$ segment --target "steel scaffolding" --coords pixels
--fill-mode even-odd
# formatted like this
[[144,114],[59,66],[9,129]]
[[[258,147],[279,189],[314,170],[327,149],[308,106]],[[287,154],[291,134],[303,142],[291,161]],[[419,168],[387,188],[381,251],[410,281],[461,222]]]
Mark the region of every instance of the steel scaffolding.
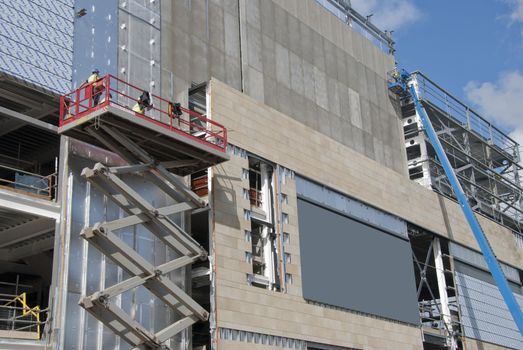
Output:
[[[520,181],[520,172],[522,168],[519,164],[520,158],[519,145],[504,133],[420,72],[415,72],[410,76],[418,88],[420,101],[423,105],[450,162],[473,209],[487,216],[519,233],[523,232],[522,222],[523,218],[523,188]],[[455,198],[453,191],[433,148],[424,131],[421,122],[416,114],[412,101],[407,99],[403,102],[402,109],[404,132],[410,178],[447,196]]]

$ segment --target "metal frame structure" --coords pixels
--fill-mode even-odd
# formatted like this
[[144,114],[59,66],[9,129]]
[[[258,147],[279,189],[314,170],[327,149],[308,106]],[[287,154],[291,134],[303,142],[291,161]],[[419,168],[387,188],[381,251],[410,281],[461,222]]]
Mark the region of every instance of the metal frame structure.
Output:
[[27,293],[24,292],[18,295],[12,295],[0,294],[0,300],[3,304],[0,307],[0,311],[5,311],[10,315],[6,318],[0,318],[0,323],[5,323],[8,327],[10,324],[10,329],[15,335],[20,333],[34,336],[34,339],[39,340],[41,337],[41,332],[44,322],[40,316],[49,310],[41,310],[40,306],[30,307],[27,302]]
[[[420,102],[428,117],[470,203],[474,210],[483,214],[519,233],[523,233],[523,187],[520,180],[521,171],[519,145],[505,134],[420,72],[415,72],[410,77],[418,92]],[[433,143],[428,138],[413,104],[409,102],[402,106],[405,140],[407,151],[409,174],[412,179],[449,197],[456,197],[451,184],[445,173],[442,162],[437,158]]]
[[[59,132],[73,135],[97,144],[119,155],[128,165],[109,167],[98,162],[93,168],[84,168],[82,176],[122,210],[127,216],[108,222],[98,222],[82,231],[81,236],[126,272],[130,277],[114,285],[82,298],[79,304],[114,332],[137,349],[168,349],[168,340],[197,321],[206,321],[210,314],[169,278],[171,272],[184,268],[201,259],[207,259],[207,253],[203,247],[169,217],[174,214],[208,209],[205,202],[172,173],[186,175],[228,159],[225,153],[227,142],[225,128],[194,112],[182,108],[182,112],[189,115],[188,121],[179,114],[171,114],[171,103],[158,97],[152,97],[160,106],[152,111],[159,118],[134,112],[121,100],[131,98],[121,91],[127,89],[141,90],[111,76],[100,79],[104,87],[100,92],[105,97],[103,103],[97,104],[89,93],[90,86],[83,87],[61,98],[62,103]],[[144,287],[180,316],[179,320],[154,333],[146,329],[122,309],[115,300],[122,293],[140,286]],[[157,266],[149,262],[119,237],[118,230],[139,225],[143,226],[169,249],[177,253],[177,258]],[[124,174],[137,174],[160,189],[176,203],[158,209],[146,200],[124,180]],[[169,118],[167,124],[160,119],[165,113]],[[153,142],[161,137],[161,145]],[[200,131],[199,136],[194,136],[194,130]],[[191,122],[196,118],[198,123]]]
[[[135,347],[146,346],[152,349],[162,347],[164,342],[198,320],[207,320],[208,312],[200,306],[181,289],[169,279],[168,274],[207,256],[205,251],[190,235],[169,219],[170,215],[203,207],[204,203],[179,180],[172,175],[162,163],[157,163],[136,144],[114,129],[103,127],[108,133],[97,137],[132,165],[110,168],[98,163],[91,169],[85,168],[82,175],[129,215],[124,218],[109,222],[101,222],[82,231],[81,236],[112,260],[132,277],[106,289],[95,293],[82,299],[80,305],[120,336]],[[129,290],[142,285],[166,304],[183,315],[182,319],[155,334],[151,333],[142,327],[120,308],[109,300]],[[144,259],[132,248],[119,238],[115,231],[133,225],[142,225],[155,235],[167,246],[179,253],[181,257],[156,267]],[[156,184],[179,202],[169,207],[155,208],[123,181],[118,175],[126,173],[141,173],[147,180]],[[113,135],[114,139],[109,139],[106,135]]]
[[[452,350],[461,349],[464,340],[460,314],[460,307],[455,286],[454,279],[449,279],[450,285],[447,284],[447,275],[453,275],[452,262],[452,257],[443,253],[440,238],[421,229],[411,227],[409,231],[414,265],[419,281],[417,288],[417,293],[421,319],[425,336],[431,339],[444,339],[445,346]],[[449,291],[454,291],[453,295],[449,295]],[[434,329],[441,333],[434,334]],[[420,242],[425,242],[422,248]],[[429,299],[425,299],[427,295]]]
[[[523,336],[523,314],[512,292],[497,260],[483,231],[471,207],[455,172],[440,141],[439,137],[429,118],[424,106],[418,96],[419,85],[417,79],[411,78],[405,87],[405,98],[410,98],[414,106],[416,114],[422,124],[424,131],[430,142],[443,168],[445,174],[463,211],[464,215],[479,246],[483,254],[485,261],[508,308],[519,331]],[[498,148],[501,145],[497,144]]]

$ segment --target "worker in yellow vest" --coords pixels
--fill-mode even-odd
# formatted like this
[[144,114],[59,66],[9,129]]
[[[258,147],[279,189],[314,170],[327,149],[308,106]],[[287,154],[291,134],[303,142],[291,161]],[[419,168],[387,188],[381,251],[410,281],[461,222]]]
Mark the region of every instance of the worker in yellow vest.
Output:
[[104,81],[100,78],[98,69],[93,69],[92,73],[87,79],[80,87],[81,88],[87,85],[86,92],[86,98],[91,98],[93,102],[93,107],[97,106],[103,93],[104,87]]
[[136,103],[132,108],[133,111],[140,114],[144,114],[146,109],[148,110],[152,109],[153,105],[151,97],[149,92],[147,91],[143,91]]

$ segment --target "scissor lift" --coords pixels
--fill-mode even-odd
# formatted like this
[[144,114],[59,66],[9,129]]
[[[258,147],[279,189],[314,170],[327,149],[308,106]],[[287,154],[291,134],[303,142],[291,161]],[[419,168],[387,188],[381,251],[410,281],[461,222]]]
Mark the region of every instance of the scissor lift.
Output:
[[[199,320],[206,321],[209,313],[168,277],[171,272],[185,267],[200,259],[207,259],[207,251],[168,216],[205,208],[205,202],[188,188],[177,175],[187,175],[228,160],[226,128],[182,106],[180,115],[172,113],[172,102],[153,95],[154,107],[143,114],[134,112],[131,107],[138,101],[130,96],[139,96],[142,90],[109,75],[101,79],[103,88],[96,91],[89,84],[61,98],[60,133],[100,146],[116,153],[129,164],[124,166],[110,167],[98,163],[92,168],[83,169],[82,176],[122,209],[128,215],[120,219],[108,222],[100,222],[81,231],[81,236],[124,270],[132,277],[81,299],[80,305],[118,335],[137,349],[165,349],[167,340]],[[179,320],[154,334],[142,326],[114,302],[116,296],[139,286],[143,286],[181,316]],[[137,225],[142,225],[165,244],[179,254],[178,258],[156,266],[146,260],[120,238],[115,231]],[[123,180],[122,174],[138,174],[158,187],[173,199],[175,204],[157,209]],[[93,93],[100,95],[97,99]]]

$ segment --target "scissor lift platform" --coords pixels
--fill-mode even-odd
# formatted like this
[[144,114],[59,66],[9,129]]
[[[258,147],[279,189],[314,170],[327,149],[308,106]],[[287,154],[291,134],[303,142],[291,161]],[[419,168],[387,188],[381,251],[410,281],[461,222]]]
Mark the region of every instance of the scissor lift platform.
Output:
[[[180,107],[181,114],[174,114],[172,110],[173,103],[157,96],[152,96],[153,108],[143,114],[131,110],[138,101],[134,96],[138,96],[144,91],[109,75],[100,79],[101,90],[95,91],[90,84],[62,97],[59,133],[105,148],[111,149],[103,135],[110,134],[115,130],[139,146],[158,162],[173,162],[175,166],[169,168],[172,173],[184,176],[223,162],[230,159],[226,152],[227,140],[227,131],[223,126],[193,111]],[[101,102],[95,104],[96,94]]]
[[[152,96],[153,106],[140,101],[143,105],[151,108],[135,108],[139,100],[130,96],[142,96],[144,91],[109,75],[61,97],[59,133],[100,146],[114,152],[129,164],[113,167],[98,163],[91,168],[83,168],[82,177],[109,200],[122,209],[123,216],[115,220],[98,222],[82,230],[81,236],[109,259],[122,268],[129,276],[117,283],[89,295],[82,296],[79,303],[84,309],[128,343],[135,349],[170,349],[169,339],[197,322],[208,320],[209,313],[171,279],[171,272],[185,269],[196,261],[207,259],[207,253],[202,245],[172,219],[175,214],[189,214],[196,210],[208,210],[207,202],[191,190],[183,180],[172,174],[187,175],[228,160],[227,148],[227,131],[223,126],[199,114],[156,96]],[[148,290],[176,315],[176,320],[162,329],[149,329],[141,325],[131,314],[128,309],[116,301],[120,295],[140,286]],[[121,229],[136,230],[136,226],[143,227],[158,239],[158,243],[177,253],[176,258],[158,265],[146,259],[120,237]],[[163,192],[172,203],[163,207],[156,207],[155,201],[149,201],[133,187],[133,182],[128,180],[128,174],[137,175]]]

